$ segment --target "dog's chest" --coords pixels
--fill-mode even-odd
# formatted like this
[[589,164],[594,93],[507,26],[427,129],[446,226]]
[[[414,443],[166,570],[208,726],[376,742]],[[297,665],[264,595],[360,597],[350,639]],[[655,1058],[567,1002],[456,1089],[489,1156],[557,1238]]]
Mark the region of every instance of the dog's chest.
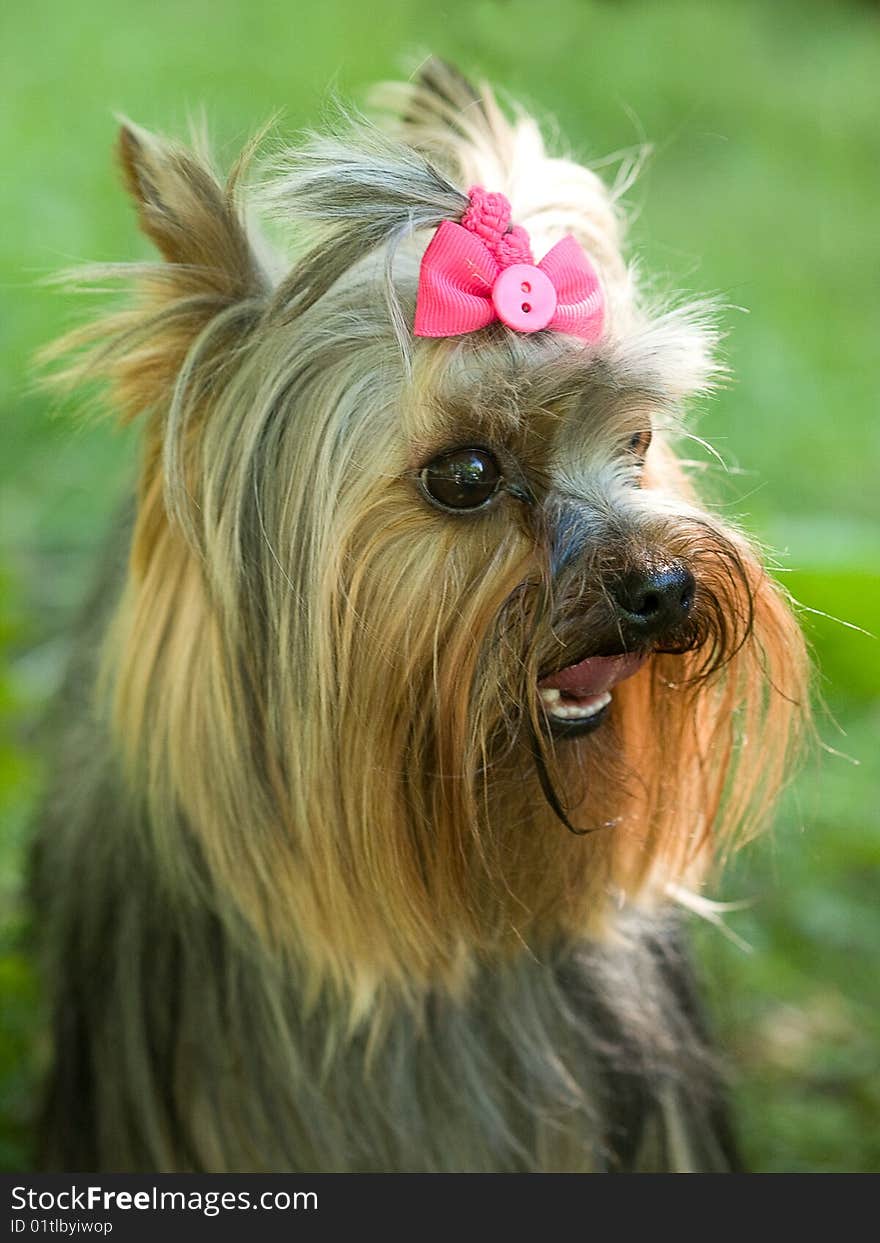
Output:
[[389,1022],[381,1041],[371,1049],[357,1040],[341,1048],[298,1098],[298,1113],[313,1167],[355,1170],[585,1171],[641,1169],[721,1170],[735,1162],[713,1068],[695,1008],[686,965],[671,942],[642,939],[611,954],[584,947],[551,955],[543,963],[530,956],[498,970],[483,969],[465,1003],[433,1000],[417,1021],[403,1012]]

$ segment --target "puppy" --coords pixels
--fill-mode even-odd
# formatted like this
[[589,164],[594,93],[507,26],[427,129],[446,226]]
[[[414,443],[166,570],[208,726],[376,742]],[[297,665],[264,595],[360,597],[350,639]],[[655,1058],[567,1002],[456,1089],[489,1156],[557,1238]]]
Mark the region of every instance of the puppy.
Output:
[[745,536],[702,505],[674,449],[688,400],[712,387],[716,336],[704,305],[650,306],[623,258],[616,196],[592,171],[547,154],[533,119],[505,117],[491,93],[432,60],[414,82],[383,89],[392,135],[360,120],[283,155],[247,190],[248,150],[223,184],[203,157],[125,124],[118,147],[125,182],[160,261],[91,269],[90,280],[122,279],[129,301],[54,348],[59,384],[104,380],[115,416],[143,425],[138,492],[116,535],[81,633],[58,716],[54,782],[35,853],[35,891],[54,1012],[54,1061],[45,1099],[45,1163],[69,1169],[251,1171],[719,1171],[738,1165],[721,1084],[681,943],[679,903],[693,904],[715,860],[761,824],[788,769],[807,703],[805,648],[788,604]]

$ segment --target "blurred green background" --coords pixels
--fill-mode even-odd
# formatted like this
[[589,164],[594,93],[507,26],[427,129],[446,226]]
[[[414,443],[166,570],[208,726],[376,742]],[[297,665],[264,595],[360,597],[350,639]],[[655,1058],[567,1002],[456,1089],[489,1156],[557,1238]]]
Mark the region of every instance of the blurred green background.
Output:
[[0,775],[0,992],[0,1165],[20,1167],[28,1162],[27,1112],[41,1047],[38,997],[25,951],[27,918],[20,896],[28,817],[46,772],[33,733],[65,661],[70,623],[108,518],[131,478],[137,434],[59,416],[27,386],[32,351],[89,309],[37,284],[42,276],[77,261],[127,259],[147,254],[111,163],[115,109],[149,126],[179,133],[201,105],[227,157],[252,129],[279,106],[289,131],[319,120],[327,87],[358,100],[371,81],[398,73],[404,54],[430,48],[497,82],[553,120],[576,154],[590,162],[650,140],[655,152],[632,194],[632,245],[661,288],[717,291],[732,308],[725,317],[734,383],[700,414],[699,429],[737,470],[716,479],[719,502],[776,550],[786,584],[811,612],[803,615],[821,673],[820,734],[825,744],[793,785],[773,833],[746,851],[724,879],[720,896],[752,903],[727,921],[750,952],[708,927],[696,930],[717,1026],[732,1060],[747,1159],[759,1171],[880,1169],[879,799],[880,646],[822,614],[880,633],[878,477],[880,446],[875,358],[880,327],[877,226],[880,156],[880,9],[868,3],[527,0],[385,0],[274,4],[264,0],[153,0],[150,5],[13,1],[0,16],[5,106],[0,112],[4,204],[0,251],[0,400],[3,414],[1,583],[3,592]]

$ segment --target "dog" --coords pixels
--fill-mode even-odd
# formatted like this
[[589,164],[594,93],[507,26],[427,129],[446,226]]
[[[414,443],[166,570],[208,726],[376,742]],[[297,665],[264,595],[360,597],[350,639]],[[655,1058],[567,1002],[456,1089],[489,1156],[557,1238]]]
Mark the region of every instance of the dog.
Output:
[[54,384],[104,382],[115,417],[142,423],[143,449],[136,495],[115,529],[74,653],[53,736],[54,779],[35,848],[34,892],[53,1013],[53,1053],[42,1126],[46,1167],[130,1171],[722,1171],[740,1168],[721,1064],[703,1018],[681,924],[730,848],[759,829],[791,767],[808,709],[808,661],[793,610],[746,536],[699,502],[692,472],[676,455],[688,403],[718,380],[718,337],[710,302],[651,304],[623,256],[620,191],[583,166],[548,154],[535,121],[435,59],[408,82],[380,89],[381,125],[355,116],[250,170],[260,146],[252,143],[223,182],[204,156],[124,122],[118,145],[123,178],[160,261],[90,268],[88,281],[122,280],[129,300],[52,347]]

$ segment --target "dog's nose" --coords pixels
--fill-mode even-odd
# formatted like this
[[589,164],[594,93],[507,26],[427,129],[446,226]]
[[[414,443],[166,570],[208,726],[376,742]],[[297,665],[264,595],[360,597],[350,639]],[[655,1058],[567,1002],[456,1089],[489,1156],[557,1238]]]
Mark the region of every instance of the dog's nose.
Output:
[[689,569],[678,560],[647,568],[630,571],[612,584],[611,591],[620,619],[636,637],[653,638],[673,630],[684,622],[692,606],[695,592],[695,580]]

